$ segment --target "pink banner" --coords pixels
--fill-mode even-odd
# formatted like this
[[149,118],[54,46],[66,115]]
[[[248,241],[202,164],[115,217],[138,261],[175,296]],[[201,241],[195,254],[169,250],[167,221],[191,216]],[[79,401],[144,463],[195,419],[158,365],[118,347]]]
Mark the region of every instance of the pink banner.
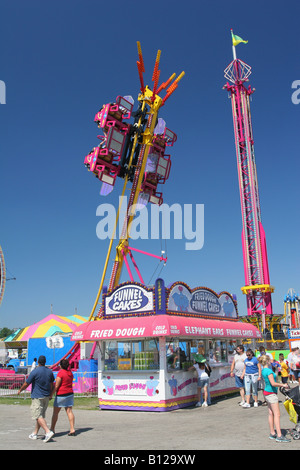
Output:
[[135,317],[120,319],[113,319],[87,322],[77,327],[72,336],[72,341],[89,340],[87,341],[95,340],[122,339],[127,338],[129,339],[138,338],[168,336],[171,337],[203,337],[226,338],[260,338],[261,334],[257,328],[250,324],[236,321],[217,320],[213,320],[171,315],[151,315],[143,317]]

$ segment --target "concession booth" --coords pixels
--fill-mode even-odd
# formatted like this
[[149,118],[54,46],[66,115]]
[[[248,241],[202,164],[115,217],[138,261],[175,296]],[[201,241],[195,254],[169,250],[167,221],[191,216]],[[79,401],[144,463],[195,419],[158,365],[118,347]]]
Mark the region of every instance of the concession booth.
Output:
[[241,322],[238,318],[237,304],[233,296],[227,292],[217,293],[206,287],[191,288],[183,282],[176,282],[166,288],[163,279],[157,279],[154,286],[148,287],[140,283],[128,282],[121,284],[114,290],[103,294],[102,307],[102,315],[99,319],[81,324],[73,333],[72,340],[79,342],[97,342],[98,360],[98,392],[100,409],[156,411],[167,411],[197,404],[197,374],[195,369],[187,370],[193,363],[193,354],[198,353],[204,355],[212,370],[210,377],[210,396],[216,396],[236,391],[234,378],[230,376],[230,367],[237,344],[248,343],[261,337],[259,330],[253,325]]

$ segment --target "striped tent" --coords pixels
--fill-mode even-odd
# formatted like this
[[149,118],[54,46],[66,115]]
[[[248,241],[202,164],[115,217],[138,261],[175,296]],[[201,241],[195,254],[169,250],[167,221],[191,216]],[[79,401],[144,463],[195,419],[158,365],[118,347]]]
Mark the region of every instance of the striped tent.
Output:
[[50,314],[45,318],[38,322],[32,325],[18,330],[11,335],[5,339],[5,342],[22,342],[27,341],[31,338],[36,338],[47,337],[52,336],[56,334],[65,334],[72,333],[76,327],[85,322],[88,321],[88,317],[77,315],[68,316],[68,317],[53,315],[55,314]]

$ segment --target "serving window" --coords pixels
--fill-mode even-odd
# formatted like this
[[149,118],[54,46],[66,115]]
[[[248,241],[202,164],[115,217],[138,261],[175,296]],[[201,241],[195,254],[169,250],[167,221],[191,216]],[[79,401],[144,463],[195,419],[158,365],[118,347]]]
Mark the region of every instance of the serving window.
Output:
[[202,355],[210,365],[232,364],[233,358],[238,342],[235,340],[204,339],[202,340],[194,340],[180,341],[178,340],[172,341],[166,346],[167,350],[167,366],[169,371],[181,369],[187,370],[194,362],[193,355],[196,354]]
[[208,340],[185,340],[187,341],[179,340],[175,340],[169,342],[166,347],[167,359],[167,367],[169,371],[182,369],[186,370],[194,363],[193,354],[200,354],[208,360],[209,360],[208,345]]
[[149,339],[151,340],[135,341],[113,341],[105,342],[105,370],[151,370],[159,368],[159,358],[158,339]]
[[227,345],[227,341],[221,340],[216,340],[213,339],[209,340],[209,360],[210,364],[226,363],[228,362]]
[[191,357],[190,341],[172,340],[166,344],[167,367],[168,370],[187,369],[189,362],[192,366]]
[[[194,362],[193,354],[199,354],[203,356],[211,366],[216,366],[224,364],[231,364],[238,342],[234,340],[206,339],[200,340],[197,339],[189,340],[172,339],[166,342],[166,361],[168,371],[181,370],[187,370]],[[157,370],[160,368],[159,361],[159,343],[158,338],[136,341],[106,341],[104,353],[105,357],[105,370]]]

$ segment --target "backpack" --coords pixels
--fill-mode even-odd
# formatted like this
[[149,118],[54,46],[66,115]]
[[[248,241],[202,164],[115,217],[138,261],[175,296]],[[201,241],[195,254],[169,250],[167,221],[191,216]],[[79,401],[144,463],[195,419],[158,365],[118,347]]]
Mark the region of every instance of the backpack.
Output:
[[208,375],[210,377],[212,370],[210,366],[208,365],[210,364],[205,363],[205,371]]

